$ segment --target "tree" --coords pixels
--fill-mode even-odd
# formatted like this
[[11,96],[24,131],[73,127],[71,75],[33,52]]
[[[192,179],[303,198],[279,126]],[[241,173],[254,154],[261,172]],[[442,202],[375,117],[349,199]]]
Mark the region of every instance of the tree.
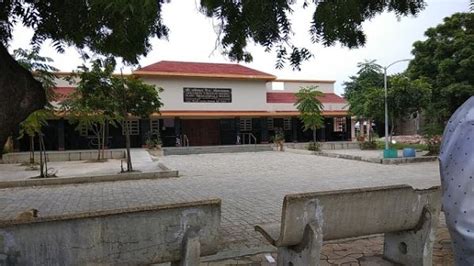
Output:
[[323,106],[318,97],[323,97],[324,95],[322,92],[317,90],[317,86],[310,86],[308,87],[303,87],[295,94],[296,98],[296,102],[295,103],[296,107],[300,113],[300,119],[303,123],[304,130],[312,129],[313,133],[313,143],[316,143],[316,130],[320,128],[324,125],[324,119],[322,115]]
[[162,105],[163,105],[159,96],[159,92],[161,92],[163,88],[156,88],[155,85],[150,85],[145,83],[137,77],[132,76],[125,79],[122,75],[119,81],[116,77],[112,77],[112,84],[114,84],[112,96],[113,100],[116,104],[116,117],[122,122],[122,126],[125,127],[126,139],[127,161],[127,171],[133,171],[133,168],[131,160],[130,145],[130,128],[128,120],[130,116],[148,118],[152,113],[159,112]]
[[76,129],[79,131],[84,130],[93,134],[97,142],[97,161],[104,159],[103,154],[106,144],[105,130],[108,123],[114,123],[117,118],[114,108],[116,104],[109,94],[113,91],[114,85],[111,80],[115,66],[115,61],[109,60],[93,60],[91,70],[84,65],[79,67],[79,70],[67,79],[72,83],[77,83],[75,92],[68,97],[63,103],[63,108],[72,123],[77,124]]
[[93,60],[91,69],[81,65],[79,74],[75,75],[69,79],[73,81],[78,78],[76,91],[72,94],[68,100],[63,103],[64,108],[72,120],[78,124],[77,129],[86,128],[94,134],[98,144],[98,160],[101,160],[101,150],[103,151],[105,147],[105,128],[107,123],[114,125],[121,124],[125,132],[127,155],[127,171],[133,171],[131,160],[130,147],[130,143],[129,120],[130,116],[139,117],[147,117],[153,113],[158,112],[162,104],[158,93],[163,89],[145,83],[137,77],[132,76],[126,77],[114,75],[113,72],[116,66],[116,61],[112,58],[108,58],[104,60]]
[[5,0],[0,2],[0,96],[0,148],[4,144],[8,136],[14,132],[19,123],[34,111],[42,108],[47,102],[46,96],[40,82],[36,81],[30,72],[20,66],[8,52],[6,48],[12,37],[13,27],[19,23],[34,30],[34,34],[31,41],[34,48],[39,48],[45,40],[51,40],[57,51],[61,53],[66,45],[74,46],[83,51],[86,47],[95,53],[122,57],[127,63],[137,63],[138,56],[145,55],[151,49],[150,38],[154,36],[162,38],[167,36],[168,30],[161,20],[161,7],[165,0],[119,1],[93,1],[77,0],[58,1],[46,0],[42,1],[30,0],[23,1]]
[[391,135],[392,137],[395,127],[394,121],[400,120],[407,118],[416,113],[418,113],[427,108],[431,99],[431,85],[424,79],[410,80],[406,74],[399,74],[390,76],[390,86],[388,92],[388,98],[389,114],[391,118]]
[[[23,70],[8,53],[6,46],[12,37],[12,29],[18,23],[33,29],[34,33],[31,41],[34,47],[38,47],[46,40],[51,40],[58,51],[63,51],[65,45],[70,45],[82,50],[87,47],[93,52],[98,54],[121,57],[128,63],[137,63],[138,56],[145,55],[151,49],[150,38],[155,36],[159,38],[167,38],[168,28],[162,23],[161,12],[165,0],[119,1],[97,1],[75,0],[59,1],[45,0],[39,1],[29,0],[23,1],[5,0],[0,2],[0,38],[0,94],[5,97],[0,97],[0,145],[4,144],[7,137],[14,131],[16,126],[35,110],[39,109],[47,102],[40,83],[35,82],[31,74]],[[239,1],[201,0],[201,8],[203,13],[220,21],[221,34],[218,40],[231,60],[250,62],[253,56],[245,49],[250,40],[270,50],[275,49],[277,58],[276,67],[283,67],[287,62],[296,69],[300,68],[301,62],[311,57],[310,51],[291,43],[292,30],[289,16],[296,1],[292,0],[264,1],[243,0]],[[304,1],[303,6],[307,8],[313,7],[315,11],[309,28],[312,41],[330,46],[338,42],[350,48],[355,48],[364,45],[366,39],[362,29],[363,22],[386,10],[392,11],[398,16],[417,15],[425,6],[424,0],[366,1],[348,0],[346,1]]]
[[412,51],[414,58],[410,63],[408,69],[409,77],[413,80],[422,78],[431,85],[432,92],[429,106],[425,118],[431,131],[441,133],[445,123],[454,111],[471,96],[474,95],[474,13],[457,13],[453,15],[445,18],[443,23],[433,28],[429,28],[425,33],[427,39],[423,41],[418,41],[413,44],[414,47]]
[[49,103],[54,100],[56,96],[54,92],[55,82],[56,77],[53,72],[59,70],[50,65],[53,61],[51,58],[40,56],[38,50],[15,49],[14,52],[14,57],[21,66],[34,74],[34,78],[41,83],[48,101],[47,102],[43,109],[36,110],[27,117],[24,121],[20,123],[20,139],[26,135],[30,138],[30,164],[34,165],[35,161],[34,153],[35,149],[34,139],[37,134],[38,138],[40,153],[40,177],[47,177],[48,175],[47,160],[43,136],[42,128],[47,125],[47,119],[52,116],[53,106]]
[[366,119],[369,127],[369,141],[371,138],[372,134],[370,134],[372,119],[382,121],[384,116],[383,109],[384,111],[384,105],[383,76],[382,67],[376,63],[376,60],[366,60],[363,62],[359,62],[357,65],[359,69],[356,76],[351,76],[349,81],[343,83],[345,93],[345,97],[348,101],[350,105],[349,110],[352,114],[358,117],[361,125],[362,119]]

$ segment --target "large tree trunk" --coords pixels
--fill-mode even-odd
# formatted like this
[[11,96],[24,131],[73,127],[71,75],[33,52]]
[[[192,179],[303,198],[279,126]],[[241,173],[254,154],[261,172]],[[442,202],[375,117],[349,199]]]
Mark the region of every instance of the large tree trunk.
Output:
[[[16,62],[4,45],[0,41],[0,130],[0,148],[2,151],[7,139],[16,129],[20,123],[24,120],[33,112],[44,107],[46,103],[46,96],[45,91],[39,81],[35,80],[31,73]],[[2,153],[0,151],[0,159]]]

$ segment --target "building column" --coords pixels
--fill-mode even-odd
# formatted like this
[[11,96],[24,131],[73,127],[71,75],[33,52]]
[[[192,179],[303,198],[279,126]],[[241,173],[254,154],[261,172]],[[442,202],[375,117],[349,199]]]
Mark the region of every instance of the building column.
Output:
[[356,141],[357,140],[355,130],[355,125],[357,121],[352,117],[350,119],[350,125],[351,135],[351,139],[352,141]]
[[297,130],[298,124],[298,119],[297,117],[293,117],[291,118],[292,134],[292,141],[294,142],[298,142],[298,128]]
[[180,142],[180,137],[182,133],[181,128],[181,119],[179,117],[175,117],[174,119],[174,123],[175,137],[176,137],[175,141],[175,145],[177,146],[181,146],[183,144],[181,143]]
[[146,143],[148,138],[151,138],[150,131],[150,119],[144,119],[140,120],[140,128],[141,144],[142,148],[144,148],[146,147]]
[[269,141],[268,131],[267,122],[267,117],[262,117],[260,121],[261,123],[261,143],[268,143]]
[[65,122],[62,118],[58,120],[57,127],[58,145],[58,150],[60,151],[64,151],[65,149]]
[[240,117],[235,117],[234,122],[235,120],[235,134],[236,132],[235,139],[235,144],[241,144],[242,142],[242,140],[240,138]]

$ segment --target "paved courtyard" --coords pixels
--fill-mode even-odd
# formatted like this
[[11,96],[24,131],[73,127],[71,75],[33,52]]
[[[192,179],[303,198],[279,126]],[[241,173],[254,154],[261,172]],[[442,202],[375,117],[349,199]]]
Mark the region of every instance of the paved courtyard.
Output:
[[[53,173],[58,177],[66,177],[89,176],[105,175],[116,174],[120,172],[122,163],[120,159],[108,159],[107,161],[97,162],[92,160],[86,161],[54,161],[48,163],[48,172]],[[29,179],[39,176],[39,165],[36,166],[36,169],[17,163],[13,164],[0,164],[0,181],[13,181]],[[162,171],[156,161],[155,163],[145,149],[131,149],[131,156],[134,169],[144,172],[151,172]],[[122,167],[126,168],[126,163],[124,163]],[[38,158],[35,159],[38,163]]]
[[171,203],[216,197],[222,199],[222,247],[224,251],[248,249],[265,246],[262,238],[252,229],[255,224],[279,221],[283,196],[290,193],[317,191],[398,184],[409,184],[417,188],[422,188],[439,185],[438,163],[433,162],[399,165],[386,165],[308,155],[279,152],[261,152],[253,153],[183,155],[162,157],[160,161],[170,168],[179,170],[181,177],[169,179],[111,182],[88,184],[5,189],[0,190],[0,219],[11,219],[24,209],[37,208],[42,216],[117,208],[134,207],[151,204]]

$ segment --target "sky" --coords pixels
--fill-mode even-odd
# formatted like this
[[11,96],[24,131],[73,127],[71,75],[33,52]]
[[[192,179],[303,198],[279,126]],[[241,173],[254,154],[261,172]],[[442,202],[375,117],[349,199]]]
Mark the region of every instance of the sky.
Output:
[[[349,49],[337,44],[331,47],[311,43],[308,33],[312,14],[315,10],[309,8],[305,9],[301,8],[302,1],[296,1],[293,14],[290,18],[293,24],[294,35],[291,41],[298,46],[308,47],[315,56],[301,65],[301,71],[293,70],[289,65],[282,69],[275,69],[275,53],[266,53],[262,47],[251,45],[247,48],[253,54],[253,62],[240,64],[275,75],[279,78],[286,79],[336,80],[335,88],[336,94],[344,94],[342,83],[357,72],[357,63],[369,59],[375,59],[383,67],[397,60],[411,58],[412,44],[416,41],[425,39],[424,32],[430,27],[434,27],[442,22],[443,18],[458,12],[467,12],[469,8],[469,0],[427,0],[427,8],[415,17],[403,17],[399,19],[392,13],[382,13],[370,21],[364,22],[363,29],[367,36],[367,41],[364,47],[356,49]],[[168,40],[151,39],[152,49],[146,57],[141,57],[139,61],[141,67],[163,60],[220,63],[234,63],[221,54],[222,50],[216,47],[217,34],[215,30],[216,23],[199,12],[199,0],[190,0],[184,1],[173,0],[164,6],[162,13],[164,22],[170,29]],[[53,65],[61,71],[72,71],[82,64],[79,54],[75,48],[67,48],[65,53],[59,54],[55,51],[50,42],[44,42],[40,54],[54,59]],[[9,46],[10,51],[17,48],[28,48],[33,31],[18,25],[14,29],[13,39]],[[388,71],[389,75],[406,70],[407,62],[402,62],[392,66]],[[129,66],[124,66],[123,73],[129,73],[133,68]],[[119,65],[117,71],[123,66]]]

